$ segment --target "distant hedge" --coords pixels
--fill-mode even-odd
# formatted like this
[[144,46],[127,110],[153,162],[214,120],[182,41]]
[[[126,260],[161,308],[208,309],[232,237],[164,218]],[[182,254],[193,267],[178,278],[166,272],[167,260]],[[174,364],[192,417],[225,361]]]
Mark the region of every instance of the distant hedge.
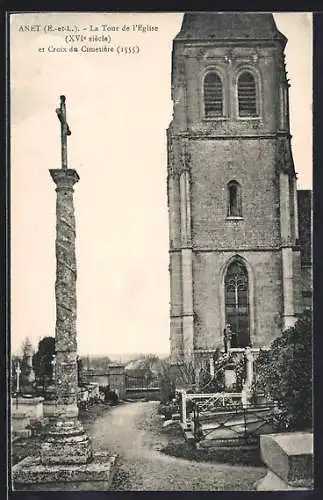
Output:
[[294,327],[288,329],[279,337],[272,342],[269,351],[260,351],[255,367],[257,375],[254,388],[255,392],[262,392],[267,399],[277,402],[279,413],[279,426],[289,430],[304,430],[312,427],[312,385],[313,381],[312,372],[312,318],[310,312],[305,312],[298,320]]

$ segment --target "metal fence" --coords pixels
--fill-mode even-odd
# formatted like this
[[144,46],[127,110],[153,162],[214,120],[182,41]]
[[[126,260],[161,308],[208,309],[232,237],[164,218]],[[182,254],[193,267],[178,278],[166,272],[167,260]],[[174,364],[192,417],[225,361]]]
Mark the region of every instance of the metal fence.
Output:
[[205,407],[201,407],[196,399],[193,403],[193,430],[194,438],[196,442],[211,440],[216,446],[250,445],[254,445],[258,443],[259,435],[273,431],[272,424],[272,419],[275,406],[272,404],[250,405],[242,405],[241,403],[214,408],[210,411],[206,411]]
[[176,391],[179,401],[181,421],[184,430],[188,429],[190,421],[190,415],[193,411],[194,405],[198,408],[199,413],[204,412],[212,412],[219,408],[219,406],[226,407],[229,405],[241,404],[241,392],[233,393],[226,392],[212,393],[187,393],[184,389]]
[[145,376],[134,376],[126,375],[126,390],[129,391],[140,391],[159,390],[160,388],[160,383],[159,378],[149,378]]

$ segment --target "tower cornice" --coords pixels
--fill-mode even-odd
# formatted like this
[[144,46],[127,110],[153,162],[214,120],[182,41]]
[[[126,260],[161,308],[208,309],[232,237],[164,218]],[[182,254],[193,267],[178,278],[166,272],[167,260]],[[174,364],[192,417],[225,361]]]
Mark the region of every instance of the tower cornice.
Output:
[[216,43],[220,40],[230,40],[246,42],[255,41],[259,43],[265,41],[278,42],[285,46],[287,42],[287,38],[278,30],[272,13],[253,12],[190,12],[184,14],[180,31],[175,38],[175,42],[184,41],[200,40]]

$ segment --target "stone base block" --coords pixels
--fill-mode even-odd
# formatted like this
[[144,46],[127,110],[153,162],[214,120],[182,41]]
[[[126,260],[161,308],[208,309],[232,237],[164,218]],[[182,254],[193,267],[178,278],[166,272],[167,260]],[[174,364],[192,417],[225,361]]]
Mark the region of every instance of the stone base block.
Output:
[[43,417],[42,419],[37,421],[36,423],[35,421],[35,425],[38,425],[43,428],[47,427],[49,425],[50,421],[48,417]]
[[48,426],[49,424],[49,420],[47,417],[43,417],[41,420],[33,421],[31,421],[30,426],[32,433],[32,434],[37,436],[41,435]]
[[56,419],[49,429],[46,437],[41,445],[40,454],[42,463],[51,464],[61,464],[65,463],[74,464],[85,464],[89,463],[92,457],[92,449],[90,440],[84,431],[82,424],[75,418],[66,418],[60,420]]
[[57,406],[55,401],[44,401],[43,404],[43,416],[46,418],[52,419],[56,416]]
[[313,489],[313,481],[310,480],[306,481],[301,481],[290,484],[283,480],[272,471],[268,471],[265,477],[260,480],[256,483],[255,487],[257,491],[270,491],[301,490],[309,490]]
[[48,439],[42,443],[40,452],[43,463],[54,464],[60,464],[66,462],[68,458],[69,464],[86,464],[92,459],[92,450],[90,440],[86,434],[82,434],[78,436],[64,436],[60,439],[59,437]]
[[[307,488],[308,484],[311,484],[313,477],[313,434],[309,432],[292,432],[288,433],[261,435],[260,440],[261,459],[272,473],[284,482],[290,486],[303,487]],[[273,474],[270,474],[270,478],[272,478]]]
[[93,454],[93,459],[89,463],[81,465],[43,465],[39,457],[28,457],[12,467],[12,480],[13,490],[18,491],[108,491],[110,487],[116,468],[117,456],[102,452]]

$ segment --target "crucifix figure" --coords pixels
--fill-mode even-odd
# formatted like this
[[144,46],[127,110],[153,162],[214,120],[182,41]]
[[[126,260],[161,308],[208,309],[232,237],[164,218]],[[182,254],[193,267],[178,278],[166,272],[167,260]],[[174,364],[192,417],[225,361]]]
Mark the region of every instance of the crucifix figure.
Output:
[[71,132],[67,123],[66,118],[66,108],[65,104],[66,98],[64,95],[60,95],[60,108],[57,108],[56,111],[58,117],[61,123],[61,150],[62,166],[63,170],[68,168],[67,161],[67,136],[71,135]]

